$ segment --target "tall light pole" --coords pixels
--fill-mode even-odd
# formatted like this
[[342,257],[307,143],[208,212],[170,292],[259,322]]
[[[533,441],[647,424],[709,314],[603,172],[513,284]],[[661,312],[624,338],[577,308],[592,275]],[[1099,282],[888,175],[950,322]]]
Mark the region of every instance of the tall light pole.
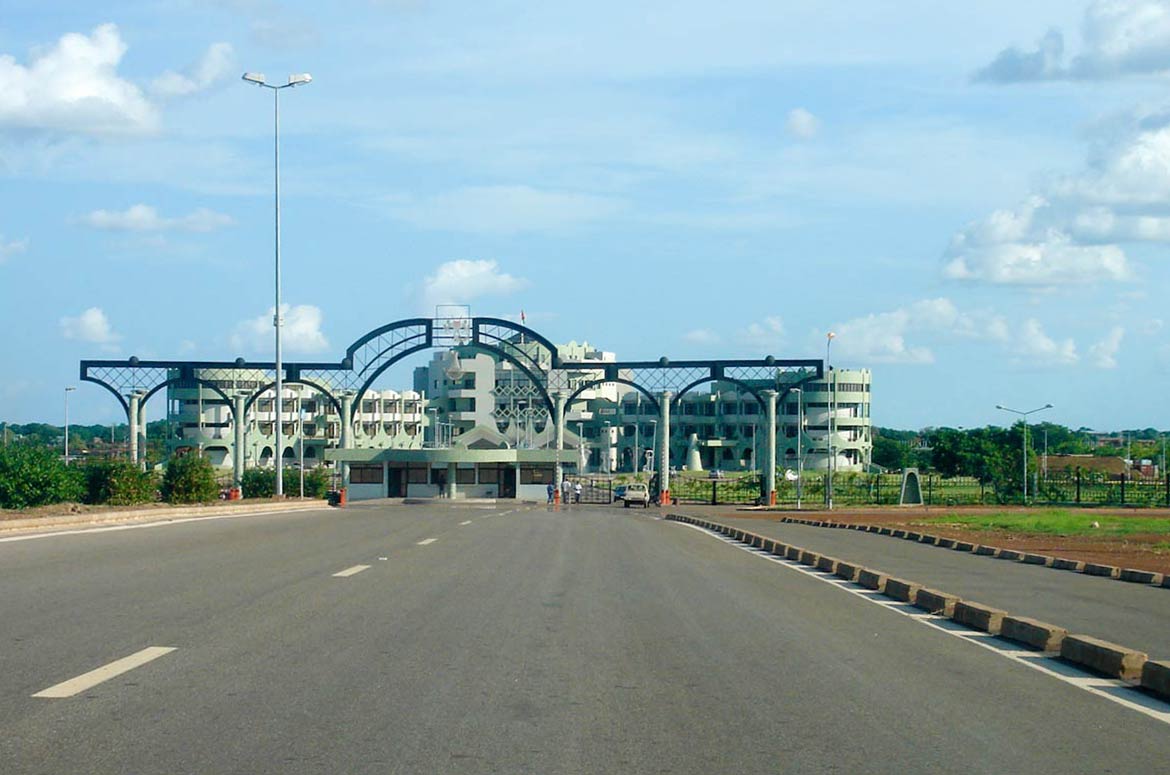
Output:
[[69,393],[75,391],[76,387],[67,385],[64,389],[64,417],[65,421],[64,432],[64,457],[65,465],[69,465],[69,414],[68,410],[69,402]]
[[[827,508],[831,510],[833,506],[833,475],[835,460],[833,449],[833,441],[835,406],[835,397],[836,377],[831,368],[830,363],[831,344],[836,335],[831,331],[826,334],[826,357],[825,361],[826,377],[826,382],[830,392],[828,406],[827,480],[826,493]],[[828,378],[831,372],[833,378],[830,386]]]
[[1051,403],[1035,409],[1024,411],[1014,409],[1001,405],[996,405],[997,409],[1013,413],[1021,416],[1023,424],[1023,445],[1022,449],[1023,467],[1023,504],[1027,505],[1027,432],[1028,430],[1027,417],[1031,414],[1054,407]]
[[276,496],[283,497],[282,463],[283,459],[283,404],[282,400],[283,378],[281,335],[282,320],[281,315],[281,255],[280,226],[279,123],[279,90],[311,82],[312,78],[308,73],[290,75],[287,83],[280,85],[268,84],[263,73],[245,72],[241,78],[246,81],[271,90],[274,96],[274,132],[275,232],[275,301],[274,316],[275,338],[275,428],[276,454],[275,458]]
[[804,419],[803,418],[803,392],[801,388],[793,388],[789,391],[797,394],[797,454],[798,476],[796,486],[797,509],[800,510],[802,506],[803,452],[803,443],[802,439]]

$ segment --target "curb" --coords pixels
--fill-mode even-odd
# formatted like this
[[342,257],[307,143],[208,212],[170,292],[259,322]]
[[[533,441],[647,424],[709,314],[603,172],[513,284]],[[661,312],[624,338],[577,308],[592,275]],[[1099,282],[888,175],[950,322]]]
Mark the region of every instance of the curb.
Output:
[[857,523],[844,523],[789,517],[783,517],[778,522],[834,529],[853,529],[958,551],[1010,561],[1068,571],[1155,587],[1170,588],[1170,574],[1145,571],[1064,558],[997,547],[903,529],[897,529]]
[[56,517],[31,518],[0,521],[0,533],[33,529],[49,529],[88,525],[141,521],[158,521],[163,522],[181,518],[205,516],[242,515],[289,511],[305,511],[329,508],[325,500],[308,501],[270,502],[240,505],[188,506],[131,511],[92,513],[81,513]]
[[[964,625],[1030,648],[1059,656],[1063,660],[1107,677],[1125,681],[1165,700],[1170,700],[1170,661],[1150,660],[1146,653],[1086,635],[1070,634],[1066,629],[1030,618],[1011,615],[1006,611],[970,601],[868,568],[717,523],[681,514],[669,513],[664,519],[693,525],[728,536],[748,545],[762,547],[771,542],[770,553],[831,574],[886,596]],[[1140,583],[1164,583],[1170,579],[1154,573],[1158,580]]]

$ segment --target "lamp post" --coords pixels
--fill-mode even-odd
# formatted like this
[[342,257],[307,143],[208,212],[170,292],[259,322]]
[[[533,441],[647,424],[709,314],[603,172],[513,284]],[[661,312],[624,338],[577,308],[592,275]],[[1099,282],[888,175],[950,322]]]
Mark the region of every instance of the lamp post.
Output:
[[790,392],[797,393],[797,476],[796,489],[797,509],[800,510],[802,506],[803,466],[803,443],[802,439],[803,431],[803,390],[800,388],[792,388]]
[[[836,379],[834,371],[831,385],[829,389],[828,413],[827,472],[826,500],[827,508],[831,510],[833,506],[833,473],[835,465],[835,459],[833,449],[833,441],[835,406],[835,395]],[[831,344],[836,335],[831,331],[826,334],[826,352],[825,367],[828,372],[832,372],[830,361]],[[826,382],[828,382],[828,373],[826,373]]]
[[1027,417],[1031,414],[1054,407],[1051,403],[1043,406],[1035,409],[1024,411],[1014,409],[1001,405],[996,405],[997,409],[1020,415],[1023,423],[1023,445],[1022,449],[1023,467],[1023,504],[1027,505],[1027,432],[1028,430]]
[[281,309],[281,265],[279,143],[279,92],[283,89],[309,83],[312,79],[308,73],[290,75],[287,83],[280,85],[268,84],[263,73],[245,72],[242,79],[273,91],[274,100],[274,184],[275,236],[275,297],[274,316],[275,338],[275,429],[276,451],[275,460],[276,496],[283,497],[282,461],[283,457],[283,406],[282,401],[283,375],[281,331],[282,326]]
[[65,419],[64,432],[64,461],[67,466],[69,463],[69,414],[68,410],[69,400],[69,393],[75,391],[76,387],[67,385],[64,389],[64,415]]

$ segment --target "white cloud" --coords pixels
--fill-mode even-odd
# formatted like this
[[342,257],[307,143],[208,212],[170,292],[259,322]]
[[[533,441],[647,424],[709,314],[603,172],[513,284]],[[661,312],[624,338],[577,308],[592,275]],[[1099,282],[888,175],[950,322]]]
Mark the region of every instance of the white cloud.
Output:
[[529,282],[501,271],[495,260],[455,260],[441,264],[434,273],[424,278],[422,299],[428,310],[440,304],[465,304],[478,297],[507,295],[526,288]]
[[[330,346],[321,329],[323,317],[320,308],[312,305],[295,305],[283,304],[282,349],[290,353],[312,354],[326,351]],[[274,307],[270,307],[264,315],[240,322],[230,337],[231,346],[238,352],[246,353],[270,352],[274,345],[275,331],[273,321]]]
[[153,81],[151,91],[164,98],[185,96],[205,90],[230,75],[236,68],[233,48],[229,43],[218,42],[211,45],[200,60],[182,73],[167,71]]
[[1125,332],[1124,328],[1116,325],[1105,338],[1090,347],[1088,356],[1090,361],[1095,367],[1103,369],[1113,369],[1117,367],[1116,355],[1118,351]]
[[1019,333],[1013,340],[1013,350],[1024,362],[1042,365],[1073,365],[1080,359],[1073,339],[1055,340],[1046,334],[1041,325],[1036,319],[1028,319],[1024,323]]
[[105,230],[142,232],[176,230],[195,232],[210,232],[233,224],[234,220],[231,216],[215,212],[205,208],[199,208],[184,216],[170,218],[161,216],[153,206],[142,204],[136,204],[123,211],[95,210],[79,218],[80,222],[91,227]]
[[612,199],[586,194],[542,190],[522,185],[463,187],[421,199],[410,199],[390,202],[390,210],[395,217],[425,229],[508,235],[526,232],[568,229],[607,217],[618,211],[619,203]]
[[1105,146],[1090,163],[1090,168],[1084,174],[1063,178],[1053,186],[1053,195],[1095,203],[1113,205],[1159,205],[1164,207],[1170,197],[1170,126],[1142,126],[1159,118],[1135,116],[1137,126],[1133,132]]
[[85,310],[79,315],[75,317],[62,317],[59,321],[61,332],[64,338],[98,345],[107,350],[113,350],[121,337],[114,332],[103,310],[98,307],[92,307]]
[[1160,74],[1170,71],[1170,4],[1163,0],[1096,0],[1087,7],[1082,24],[1082,51],[1064,65],[1064,35],[1056,28],[1043,35],[1034,51],[1026,51],[1016,47],[1005,48],[993,62],[975,74],[976,80],[1005,83],[1050,80],[1107,79],[1129,75]]
[[28,245],[28,239],[14,240],[5,241],[3,234],[0,234],[0,264],[3,264],[8,257],[25,252]]
[[784,336],[784,327],[782,319],[777,316],[768,316],[763,321],[750,323],[741,333],[740,337],[748,343],[757,346],[766,348],[777,346]]
[[819,131],[821,123],[819,119],[806,109],[797,107],[788,113],[786,121],[786,130],[794,137],[805,140],[815,137]]
[[1157,318],[1152,318],[1144,323],[1139,330],[1144,335],[1151,336],[1160,332],[1164,326],[1164,320]]
[[718,334],[708,329],[696,329],[687,332],[683,336],[684,341],[694,345],[707,346],[720,343],[722,339]]
[[79,33],[68,33],[47,49],[35,52],[28,66],[19,64],[11,55],[0,55],[0,124],[24,128],[58,130],[95,134],[148,132],[156,128],[158,119],[156,111],[137,86],[118,75],[117,68],[127,48],[114,24],[104,24],[94,29],[90,36]]

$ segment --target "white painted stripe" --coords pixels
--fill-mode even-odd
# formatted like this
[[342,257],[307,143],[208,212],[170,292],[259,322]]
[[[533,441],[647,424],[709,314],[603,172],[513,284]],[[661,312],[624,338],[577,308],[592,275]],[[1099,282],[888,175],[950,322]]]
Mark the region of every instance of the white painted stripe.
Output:
[[316,514],[332,510],[329,506],[320,509],[305,509],[213,515],[181,518],[167,518],[163,516],[154,521],[86,528],[67,529],[23,535],[0,537],[0,543],[23,541],[64,536],[137,529],[154,528],[187,523],[250,517],[270,516],[301,513],[306,514]]
[[428,545],[438,540],[435,538],[429,538],[418,542],[418,545],[423,546]]
[[984,632],[970,630],[945,617],[924,613],[903,602],[884,597],[879,593],[794,561],[778,557],[697,525],[678,523],[694,529],[749,553],[840,588],[856,596],[944,633],[954,636],[1056,679],[1170,725],[1170,704],[1145,694],[1131,684],[1121,680],[1104,678],[1085,672],[1066,662],[1040,652],[1020,650],[1018,645]]
[[466,520],[462,522],[461,521],[460,526],[464,526],[472,524],[471,520]]
[[332,575],[335,577],[343,578],[355,575],[371,567],[368,565],[355,565]]
[[76,677],[58,684],[32,695],[35,698],[65,698],[73,696],[176,650],[176,647],[148,647],[138,652]]

